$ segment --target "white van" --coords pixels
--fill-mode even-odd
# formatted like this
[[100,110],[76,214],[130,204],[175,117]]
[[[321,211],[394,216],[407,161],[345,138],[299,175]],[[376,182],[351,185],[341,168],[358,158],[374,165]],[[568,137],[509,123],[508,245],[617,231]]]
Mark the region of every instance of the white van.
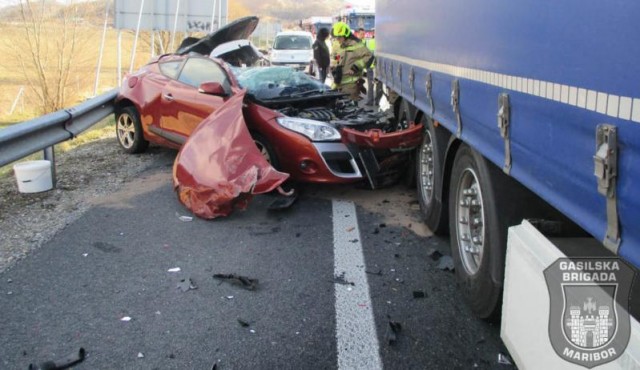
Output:
[[277,34],[270,52],[270,61],[272,65],[282,65],[294,67],[299,70],[303,70],[310,65],[313,59],[313,53],[312,46],[314,41],[311,33],[304,31],[284,31]]

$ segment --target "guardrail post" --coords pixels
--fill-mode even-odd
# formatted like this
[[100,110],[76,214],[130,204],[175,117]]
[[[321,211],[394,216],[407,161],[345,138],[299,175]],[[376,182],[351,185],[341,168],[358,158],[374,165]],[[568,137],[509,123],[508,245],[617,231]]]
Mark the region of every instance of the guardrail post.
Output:
[[51,168],[52,184],[54,189],[56,188],[56,184],[57,180],[56,175],[56,170],[55,157],[54,146],[51,146],[44,149],[44,158],[45,160],[49,160],[51,163]]

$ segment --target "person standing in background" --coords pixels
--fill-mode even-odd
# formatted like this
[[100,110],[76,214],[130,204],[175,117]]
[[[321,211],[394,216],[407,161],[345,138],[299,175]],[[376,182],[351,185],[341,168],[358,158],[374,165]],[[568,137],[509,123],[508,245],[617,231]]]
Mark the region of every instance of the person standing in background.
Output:
[[329,30],[326,28],[321,28],[318,32],[316,39],[312,47],[314,54],[314,58],[319,71],[319,79],[323,84],[326,79],[330,62],[330,52],[327,46],[326,41],[329,35]]

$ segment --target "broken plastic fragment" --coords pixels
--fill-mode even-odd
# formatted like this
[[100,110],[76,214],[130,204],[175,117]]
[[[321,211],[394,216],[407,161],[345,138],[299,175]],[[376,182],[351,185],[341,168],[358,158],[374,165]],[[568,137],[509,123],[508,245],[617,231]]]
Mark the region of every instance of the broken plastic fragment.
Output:
[[402,329],[402,325],[398,322],[394,321],[393,322],[389,316],[388,315],[389,320],[388,322],[389,326],[387,330],[387,335],[386,335],[389,345],[393,345],[397,343],[398,339],[398,335],[401,331]]
[[427,255],[434,261],[438,261],[442,256],[442,254],[435,248],[429,248],[427,252]]
[[427,296],[425,292],[421,291],[413,291],[413,298],[415,299],[419,299],[426,298]]
[[181,270],[181,268],[179,267],[174,267],[176,268],[172,268],[168,269],[168,272],[180,272]]
[[86,353],[85,349],[81,347],[78,351],[71,353],[65,357],[54,361],[46,361],[38,365],[30,364],[28,368],[30,370],[47,370],[66,369],[71,367],[83,361],[86,357]]
[[498,363],[504,365],[513,365],[512,361],[510,360],[508,356],[501,353],[499,353],[498,356]]
[[243,327],[249,327],[250,325],[250,323],[239,318],[237,320],[239,324]]
[[83,255],[82,253],[83,257],[87,257],[88,255],[88,253],[83,253]]
[[144,354],[141,352],[139,352],[137,356],[139,358],[144,358]]
[[333,282],[337,284],[355,286],[355,283],[351,282],[346,280],[345,276],[345,272],[342,272],[340,275],[334,276]]
[[180,214],[176,212],[176,216],[180,221],[185,222],[190,222],[194,219],[193,218],[192,216],[186,216],[180,215]]
[[177,284],[177,288],[182,290],[184,292],[197,289],[197,287],[194,283],[190,278],[185,278],[187,279],[183,279]]
[[126,317],[122,317],[120,320],[120,321],[127,322],[131,321],[132,318],[128,316],[124,316]]
[[444,256],[442,257],[441,257],[437,266],[438,269],[445,271],[454,271],[454,264],[452,258],[449,256]]
[[234,274],[214,274],[212,278],[219,279],[224,281],[228,281],[236,285],[238,285],[247,290],[251,290],[252,291],[257,289],[258,283],[258,279],[254,279]]

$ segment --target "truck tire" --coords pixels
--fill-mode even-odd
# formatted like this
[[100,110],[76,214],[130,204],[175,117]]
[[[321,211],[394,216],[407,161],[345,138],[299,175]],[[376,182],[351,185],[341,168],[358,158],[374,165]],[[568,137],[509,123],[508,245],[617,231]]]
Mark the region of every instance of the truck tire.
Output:
[[433,120],[425,115],[421,121],[425,127],[422,145],[416,150],[415,161],[415,177],[419,204],[422,215],[426,225],[435,235],[445,235],[448,231],[448,222],[441,199],[443,192],[442,193],[444,158],[444,150],[446,146],[446,142],[439,137],[433,124]]
[[451,174],[449,197],[449,221],[451,250],[457,278],[465,299],[476,316],[485,319],[492,320],[498,317],[501,307],[502,279],[495,279],[495,275],[504,276],[495,273],[496,269],[503,269],[507,226],[498,212],[501,212],[495,182],[501,181],[499,170],[473,149],[464,143],[456,153]]

